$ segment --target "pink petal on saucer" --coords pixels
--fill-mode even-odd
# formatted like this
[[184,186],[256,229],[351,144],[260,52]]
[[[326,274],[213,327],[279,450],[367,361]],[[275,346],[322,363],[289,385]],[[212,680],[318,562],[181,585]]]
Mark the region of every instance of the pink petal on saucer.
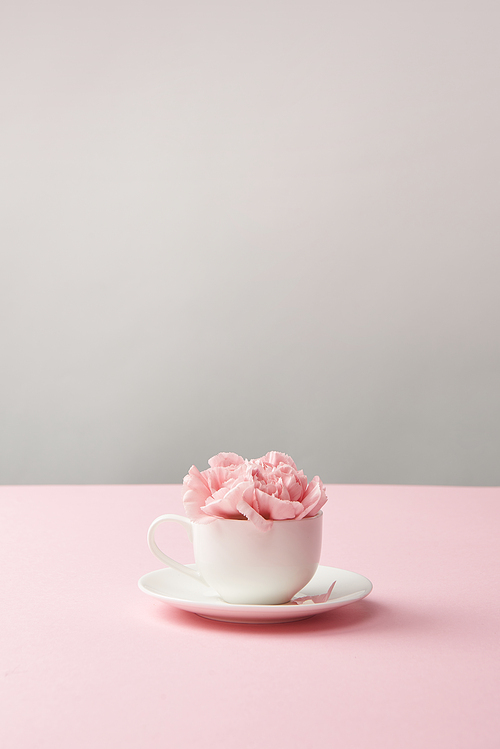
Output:
[[290,603],[300,605],[306,603],[323,603],[328,601],[330,597],[332,591],[337,581],[334,581],[326,593],[312,596],[306,596],[298,598],[292,600]]

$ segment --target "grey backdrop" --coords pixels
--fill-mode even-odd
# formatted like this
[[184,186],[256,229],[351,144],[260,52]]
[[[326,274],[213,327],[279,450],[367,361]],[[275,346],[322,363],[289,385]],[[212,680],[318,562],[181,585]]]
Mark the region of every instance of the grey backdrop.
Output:
[[278,1],[105,0],[80,2],[2,0],[0,30],[1,188],[0,483],[155,483],[180,481],[192,462],[203,468],[211,455],[225,449],[255,458],[272,448],[289,452],[308,474],[339,483],[500,484],[499,217],[499,3],[480,0]]

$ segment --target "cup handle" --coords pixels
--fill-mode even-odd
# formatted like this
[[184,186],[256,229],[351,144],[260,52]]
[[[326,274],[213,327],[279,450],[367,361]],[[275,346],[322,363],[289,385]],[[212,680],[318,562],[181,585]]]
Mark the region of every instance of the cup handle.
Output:
[[149,547],[155,556],[168,566],[193,578],[200,582],[206,584],[198,570],[189,567],[173,559],[165,554],[157,545],[155,539],[155,533],[156,529],[161,523],[169,521],[176,522],[186,527],[190,541],[193,542],[193,534],[191,521],[187,518],[182,516],[171,514],[165,514],[154,520],[148,531],[147,540]]

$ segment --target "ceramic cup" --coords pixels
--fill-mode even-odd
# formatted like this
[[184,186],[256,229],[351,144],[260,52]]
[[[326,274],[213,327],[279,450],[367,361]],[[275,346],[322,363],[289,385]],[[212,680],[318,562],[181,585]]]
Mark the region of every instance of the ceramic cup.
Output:
[[[160,516],[151,525],[148,532],[148,544],[152,552],[164,563],[214,589],[225,602],[239,604],[281,604],[287,602],[310,581],[317,569],[321,553],[323,515],[321,511],[316,516],[297,520],[274,521],[270,529],[266,531],[259,530],[248,520],[218,519],[206,524],[193,523],[185,517],[169,514]],[[196,567],[189,567],[176,561],[160,550],[155,540],[155,531],[160,524],[169,521],[179,523],[185,527],[193,544]]]

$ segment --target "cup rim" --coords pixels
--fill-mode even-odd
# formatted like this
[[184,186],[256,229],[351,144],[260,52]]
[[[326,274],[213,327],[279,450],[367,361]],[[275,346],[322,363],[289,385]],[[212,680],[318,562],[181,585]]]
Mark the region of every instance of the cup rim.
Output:
[[[321,510],[315,515],[297,519],[298,518],[291,518],[280,520],[273,520],[270,522],[282,524],[284,523],[300,522],[317,519],[323,515],[323,511]],[[213,520],[218,520],[226,522],[233,522],[237,523],[246,522],[252,522],[248,520],[250,519],[244,517],[240,518],[227,518],[212,516]],[[205,525],[209,523],[198,523],[192,520],[191,522],[196,525]]]

